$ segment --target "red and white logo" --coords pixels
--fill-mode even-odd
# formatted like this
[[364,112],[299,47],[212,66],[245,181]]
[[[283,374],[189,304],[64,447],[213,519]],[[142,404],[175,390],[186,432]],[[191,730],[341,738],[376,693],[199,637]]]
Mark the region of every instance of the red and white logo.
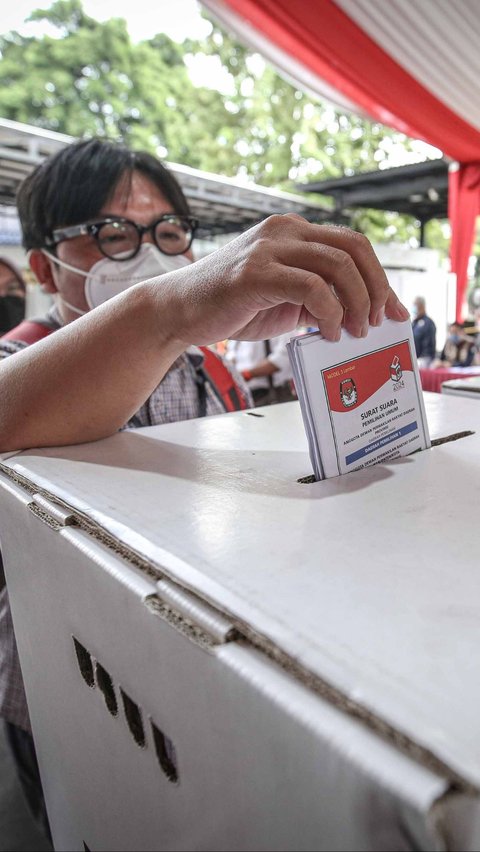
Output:
[[390,376],[393,382],[398,382],[402,377],[402,370],[399,357],[395,355],[390,366]]
[[354,405],[357,401],[357,395],[358,397],[356,386],[354,380],[351,378],[341,380],[340,385],[340,396],[342,404],[346,407],[350,407]]

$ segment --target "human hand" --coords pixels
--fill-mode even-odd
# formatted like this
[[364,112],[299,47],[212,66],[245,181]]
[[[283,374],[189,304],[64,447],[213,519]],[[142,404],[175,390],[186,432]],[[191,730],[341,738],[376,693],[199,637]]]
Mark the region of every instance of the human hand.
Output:
[[227,337],[233,339],[266,339],[294,329],[299,325],[316,325],[326,339],[335,340],[339,338],[342,325],[355,337],[366,336],[369,324],[380,325],[384,315],[394,320],[402,321],[409,318],[409,313],[389,286],[386,276],[368,240],[360,234],[342,226],[312,224],[296,214],[271,216],[215,252],[190,266],[158,280],[158,298],[166,303],[175,318],[176,335],[185,343],[205,344]]

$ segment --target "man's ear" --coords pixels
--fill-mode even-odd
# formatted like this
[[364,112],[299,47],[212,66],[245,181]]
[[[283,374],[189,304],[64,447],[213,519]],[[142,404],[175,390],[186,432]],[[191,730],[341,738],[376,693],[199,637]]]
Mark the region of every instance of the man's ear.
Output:
[[29,263],[32,270],[41,286],[44,292],[53,294],[59,292],[53,277],[51,262],[41,250],[37,249],[32,249],[29,254]]

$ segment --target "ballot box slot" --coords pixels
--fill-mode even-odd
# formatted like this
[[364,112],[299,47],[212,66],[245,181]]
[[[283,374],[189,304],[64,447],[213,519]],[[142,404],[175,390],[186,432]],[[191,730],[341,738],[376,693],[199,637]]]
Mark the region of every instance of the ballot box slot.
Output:
[[[429,449],[451,442],[475,435],[475,432],[470,430],[465,430],[443,437],[431,440],[431,446]],[[314,474],[308,474],[297,479],[297,483],[302,484],[312,484],[317,481]],[[419,452],[423,452],[426,450],[416,450],[410,455],[413,455]]]
[[431,447],[439,446],[443,444],[461,439],[466,437],[473,436],[476,432],[469,430],[458,432],[451,435],[431,440]]

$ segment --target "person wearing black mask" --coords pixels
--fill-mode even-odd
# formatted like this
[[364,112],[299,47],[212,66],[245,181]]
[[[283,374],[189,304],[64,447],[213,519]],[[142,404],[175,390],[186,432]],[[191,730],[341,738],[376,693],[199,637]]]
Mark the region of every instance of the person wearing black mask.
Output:
[[0,257],[0,335],[5,333],[20,323],[23,319],[25,315],[25,307],[26,287],[22,274],[12,261],[4,257]]

